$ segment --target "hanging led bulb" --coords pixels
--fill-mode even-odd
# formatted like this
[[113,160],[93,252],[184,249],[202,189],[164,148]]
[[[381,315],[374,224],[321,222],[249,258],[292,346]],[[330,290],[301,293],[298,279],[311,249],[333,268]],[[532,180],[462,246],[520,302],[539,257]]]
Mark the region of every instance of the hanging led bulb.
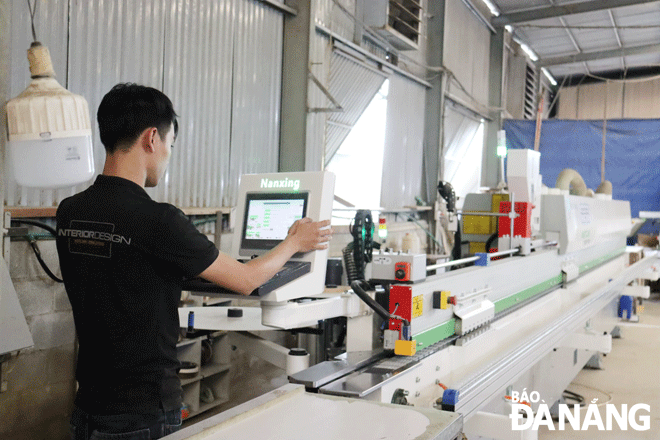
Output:
[[[33,36],[35,40],[28,51],[28,58],[32,81],[22,93],[7,103],[8,144],[9,160],[16,181],[19,185],[42,188],[55,188],[76,185],[90,180],[94,173],[93,151],[91,136],[91,126],[87,101],[82,96],[71,93],[57,82],[48,49],[37,41],[33,26]],[[34,11],[31,7],[30,12],[34,21]]]

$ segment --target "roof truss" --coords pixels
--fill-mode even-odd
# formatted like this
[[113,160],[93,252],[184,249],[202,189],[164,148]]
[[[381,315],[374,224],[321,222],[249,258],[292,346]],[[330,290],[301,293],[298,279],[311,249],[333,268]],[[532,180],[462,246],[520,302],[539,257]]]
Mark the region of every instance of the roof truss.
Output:
[[543,19],[596,11],[604,10],[653,2],[658,0],[589,0],[583,2],[561,5],[557,5],[517,11],[501,15],[492,19],[493,26],[501,27],[507,25],[526,22]]

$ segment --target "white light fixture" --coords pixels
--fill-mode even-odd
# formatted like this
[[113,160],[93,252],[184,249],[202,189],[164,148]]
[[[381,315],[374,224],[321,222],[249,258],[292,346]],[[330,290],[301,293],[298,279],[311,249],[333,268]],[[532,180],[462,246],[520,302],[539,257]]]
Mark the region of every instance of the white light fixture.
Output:
[[507,155],[506,134],[505,130],[499,130],[497,133],[497,144],[496,153],[499,158],[505,158]]
[[529,56],[531,60],[535,62],[536,61],[539,59],[537,55],[533,52],[531,48],[524,43],[520,42],[519,43],[520,45],[522,50]]
[[[55,79],[55,74],[48,49],[37,41],[33,25],[33,36],[35,40],[27,51],[32,81],[22,93],[7,103],[7,116],[9,164],[12,168],[14,178],[19,185],[38,188],[56,188],[76,185],[90,180],[94,173],[93,151],[91,137],[91,126],[87,101],[82,96],[73,94],[61,86]],[[34,11],[31,7],[30,12],[34,21]]]
[[500,15],[500,12],[496,6],[489,0],[482,0],[482,1],[488,8],[491,14],[496,17]]
[[544,74],[548,79],[553,86],[557,86],[557,82],[554,78],[546,68],[541,68],[541,69]]

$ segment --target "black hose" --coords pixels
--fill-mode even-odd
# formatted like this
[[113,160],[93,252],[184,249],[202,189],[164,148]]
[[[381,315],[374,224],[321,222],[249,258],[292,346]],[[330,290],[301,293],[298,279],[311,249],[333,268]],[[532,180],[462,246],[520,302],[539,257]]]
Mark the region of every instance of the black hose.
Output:
[[485,246],[485,251],[487,254],[490,250],[490,248],[494,240],[498,238],[498,232],[497,232],[493,234],[488,238],[488,239]]
[[354,244],[355,243],[351,242],[342,250],[344,262],[346,269],[347,277],[349,284],[354,281],[359,279],[358,272],[356,267],[355,260],[353,254],[353,248]]
[[363,283],[368,285],[367,281],[361,280],[356,280],[351,283],[351,287],[358,296],[361,299],[380,316],[387,321],[390,319],[390,313],[386,310],[366,293],[366,292],[362,287]]
[[411,324],[406,320],[402,318],[393,316],[385,309],[373,299],[369,296],[362,286],[364,286],[371,291],[371,286],[364,280],[356,280],[351,283],[351,287],[358,297],[361,299],[380,316],[386,321],[389,321],[390,318],[400,319],[405,326]]
[[57,277],[49,268],[44,261],[42,257],[39,249],[37,245],[36,240],[32,239],[33,240],[29,240],[30,245],[32,248],[39,263],[42,268],[47,274],[51,279],[59,283],[63,283],[63,280]]
[[12,222],[32,225],[43,229],[47,231],[53,235],[53,237],[56,237],[57,235],[56,229],[52,227],[45,223],[38,221],[26,219],[11,219]]
[[457,219],[457,229],[455,233],[455,239],[454,246],[452,250],[452,258],[453,260],[457,260],[461,259],[462,253],[461,230],[461,221]]
[[455,192],[452,186],[449,182],[440,181],[437,188],[440,195],[446,201],[447,205],[447,212],[454,212],[456,205],[456,199]]
[[[41,267],[51,279],[59,283],[63,283],[63,280],[57,277],[49,268],[43,259],[40,251],[35,239],[30,239],[29,242]],[[53,237],[57,237],[57,233],[55,229],[48,225],[42,222],[32,220],[22,219],[12,219],[12,222],[26,224],[38,227],[43,229],[47,231],[53,235]]]

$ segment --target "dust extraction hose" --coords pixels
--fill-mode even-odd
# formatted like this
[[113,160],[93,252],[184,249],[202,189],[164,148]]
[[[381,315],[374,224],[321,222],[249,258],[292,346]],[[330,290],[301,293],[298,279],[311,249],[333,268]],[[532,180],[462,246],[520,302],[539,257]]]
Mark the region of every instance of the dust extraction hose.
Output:
[[613,189],[612,184],[610,181],[606,180],[602,182],[601,183],[596,190],[597,195],[598,194],[603,194],[612,195],[612,191]]
[[583,179],[579,173],[575,170],[568,168],[562,170],[557,178],[555,187],[564,190],[569,190],[571,195],[586,196],[587,194],[587,187]]

